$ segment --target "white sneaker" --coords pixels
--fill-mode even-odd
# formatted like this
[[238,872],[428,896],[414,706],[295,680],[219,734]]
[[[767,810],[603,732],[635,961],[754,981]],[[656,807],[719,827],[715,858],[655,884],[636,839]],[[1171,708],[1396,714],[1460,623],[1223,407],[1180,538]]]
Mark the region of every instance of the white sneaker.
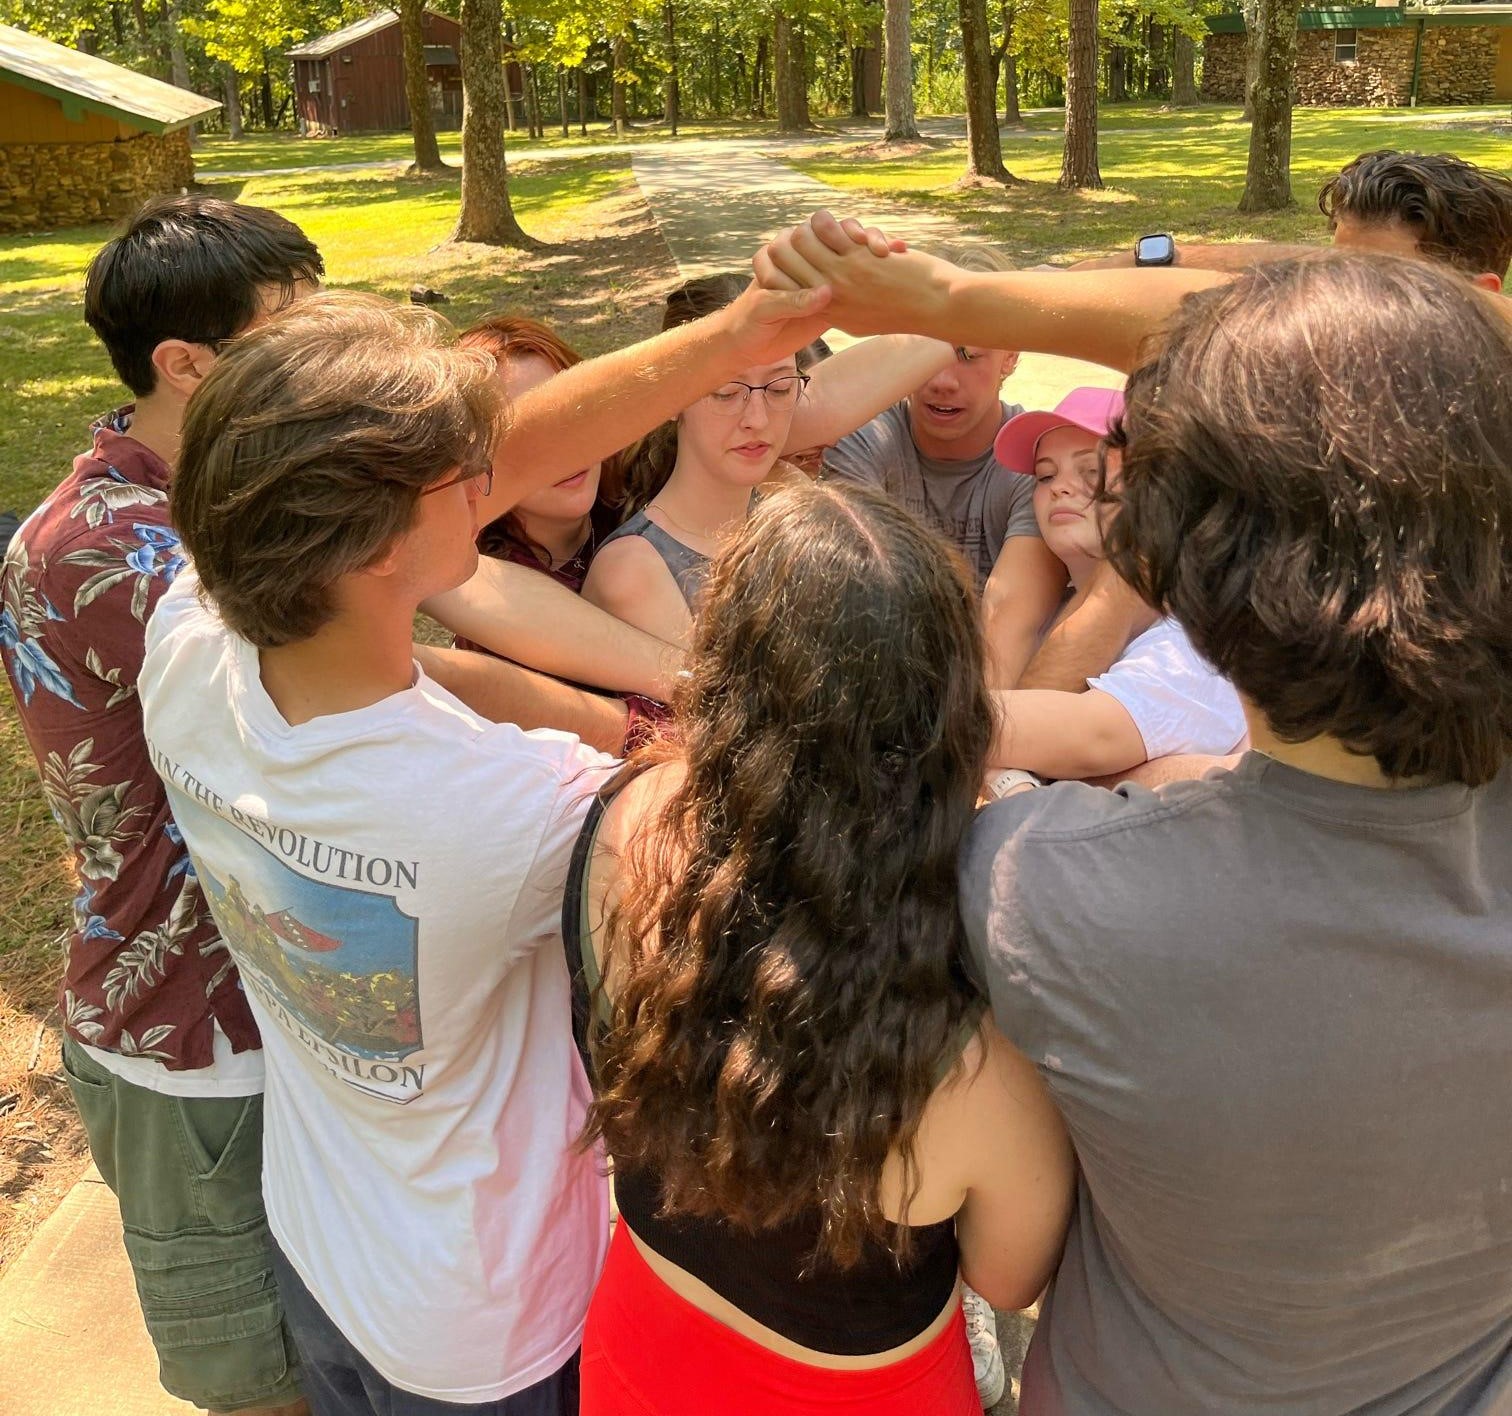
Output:
[[1002,1399],[1006,1388],[1006,1372],[997,1336],[995,1315],[988,1301],[963,1284],[963,1306],[977,1392],[983,1409],[990,1409]]

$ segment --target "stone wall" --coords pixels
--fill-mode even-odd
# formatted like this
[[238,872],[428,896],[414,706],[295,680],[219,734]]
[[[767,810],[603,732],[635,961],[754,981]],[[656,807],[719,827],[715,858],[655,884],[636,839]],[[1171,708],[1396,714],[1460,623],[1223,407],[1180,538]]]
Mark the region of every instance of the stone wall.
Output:
[[[1357,30],[1357,61],[1343,64],[1334,59],[1336,31],[1304,29],[1298,34],[1296,101],[1304,106],[1405,106],[1410,100],[1417,26],[1409,25],[1398,28]],[[1500,30],[1489,26],[1430,26],[1425,30],[1419,84],[1419,104],[1488,104],[1493,102]],[[1205,37],[1202,94],[1207,101],[1233,103],[1244,101],[1245,37],[1242,33],[1210,33]]]
[[1430,26],[1425,31],[1419,83],[1419,102],[1425,104],[1488,104],[1494,101],[1495,78],[1501,30],[1490,26]]
[[1306,106],[1405,106],[1410,99],[1416,27],[1396,29],[1357,29],[1356,62],[1338,62],[1335,58],[1336,30],[1306,30],[1299,32],[1295,88],[1298,102]]
[[167,135],[142,134],[125,141],[69,144],[0,144],[0,232],[44,230],[122,217],[149,196],[178,191],[193,182],[194,169],[187,128]]
[[1245,53],[1246,36],[1242,33],[1209,33],[1204,38],[1201,92],[1204,100],[1211,102],[1242,103],[1244,99]]

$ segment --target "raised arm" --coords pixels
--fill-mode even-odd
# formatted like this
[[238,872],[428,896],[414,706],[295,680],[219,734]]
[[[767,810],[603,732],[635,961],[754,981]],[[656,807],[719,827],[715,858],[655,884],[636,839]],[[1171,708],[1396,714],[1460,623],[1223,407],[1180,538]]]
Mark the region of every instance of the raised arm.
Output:
[[[1175,243],[1175,265],[1213,271],[1237,272],[1261,262],[1287,259],[1316,253],[1327,248],[1319,245],[1249,241],[1217,244]],[[1135,250],[1131,247],[1123,252],[1076,262],[1064,268],[1067,272],[1135,268]]]
[[916,251],[876,255],[874,247],[858,243],[830,214],[822,212],[763,248],[754,261],[759,282],[774,289],[824,288],[830,292],[830,322],[853,333],[907,332],[926,335],[952,343],[1072,356],[1128,372],[1136,365],[1142,341],[1161,326],[1187,293],[1230,280],[1228,275],[1188,268],[1063,272],[972,273]]
[[510,426],[493,451],[496,479],[509,489],[508,505],[625,447],[750,366],[785,357],[818,337],[832,322],[820,313],[829,301],[824,291],[770,291],[753,285],[731,305],[704,318],[567,369],[522,395],[514,404]]
[[631,626],[587,602],[542,573],[514,564],[484,557],[473,577],[462,586],[427,602],[422,608],[447,628],[531,668],[558,678],[622,692],[637,692],[666,702],[683,659],[680,650]]
[[814,368],[806,396],[797,407],[784,451],[830,446],[913,392],[957,358],[956,348],[941,341],[913,335],[883,335],[857,343],[829,357]]
[[1086,691],[1088,680],[1105,672],[1119,659],[1130,642],[1155,623],[1157,616],[1103,561],[1065,615],[1053,626],[1015,686],[1024,689],[1046,689],[1077,693]]

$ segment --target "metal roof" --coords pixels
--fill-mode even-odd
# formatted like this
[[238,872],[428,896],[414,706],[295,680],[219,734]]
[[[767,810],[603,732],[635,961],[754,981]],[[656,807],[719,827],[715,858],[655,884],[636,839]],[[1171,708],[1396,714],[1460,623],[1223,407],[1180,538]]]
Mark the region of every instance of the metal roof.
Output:
[[10,82],[60,100],[66,118],[81,121],[84,110],[97,112],[157,135],[179,129],[220,109],[220,103],[10,26],[0,25],[0,81]]
[[[382,10],[331,33],[285,51],[286,57],[310,59],[324,58],[353,43],[385,29],[399,21],[399,13],[393,10]],[[426,8],[424,14],[456,25],[457,20]]]
[[[1431,28],[1484,26],[1497,27],[1512,25],[1512,4],[1487,2],[1433,5],[1373,5],[1348,7],[1326,6],[1304,8],[1299,11],[1299,30],[1352,28],[1364,29],[1399,28],[1421,21]],[[1243,33],[1245,28],[1243,12],[1224,12],[1207,16],[1206,27],[1211,33]]]

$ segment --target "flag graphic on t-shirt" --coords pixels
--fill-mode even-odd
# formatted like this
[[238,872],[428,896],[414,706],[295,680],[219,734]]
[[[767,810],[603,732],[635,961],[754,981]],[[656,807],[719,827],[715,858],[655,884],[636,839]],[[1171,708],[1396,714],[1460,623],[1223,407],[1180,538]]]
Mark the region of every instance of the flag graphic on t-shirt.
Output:
[[[283,1016],[306,1048],[313,1044],[371,1062],[397,1062],[423,1046],[417,988],[417,920],[401,911],[391,893],[312,878],[294,869],[257,840],[224,819],[204,813],[199,825],[217,838],[213,846],[201,836],[196,861],[206,898],[248,987],[256,991],[275,1014]],[[367,1080],[368,1069],[359,1065],[339,1068],[349,1078]]]

